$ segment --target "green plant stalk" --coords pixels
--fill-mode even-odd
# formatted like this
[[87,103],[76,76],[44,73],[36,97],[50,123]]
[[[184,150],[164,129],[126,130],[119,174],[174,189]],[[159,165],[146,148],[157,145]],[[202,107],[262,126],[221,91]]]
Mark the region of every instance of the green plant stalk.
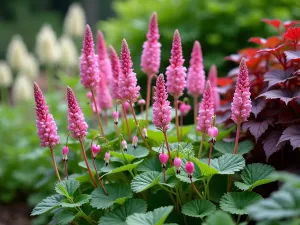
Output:
[[170,166],[172,166],[172,158],[169,144],[168,139],[166,132],[167,131],[163,131],[164,136],[165,140],[168,153],[168,155]]
[[132,138],[129,124],[128,123],[127,114],[125,109],[122,103],[122,114],[123,114],[127,129],[127,134],[130,141],[132,140]]
[[90,90],[92,94],[92,100],[95,107],[97,120],[98,120],[98,126],[99,124],[100,131],[103,137],[105,137],[105,136],[102,123],[100,117],[98,109],[96,102],[95,94],[94,90],[90,89]]
[[205,139],[206,134],[204,131],[202,134],[201,143],[200,141],[200,146],[198,154],[198,158],[200,159],[203,148],[203,144]]
[[61,180],[57,166],[55,158],[54,151],[53,147],[50,147],[51,156],[54,169],[55,170],[58,181],[61,182]]
[[147,89],[146,104],[146,116],[145,121],[146,119],[145,123],[146,121],[146,128],[148,128],[148,124],[149,112],[150,103],[151,89],[151,83],[152,79],[155,75],[156,74],[152,74],[147,76],[148,77],[147,80]]
[[178,97],[175,97],[174,95],[174,99],[175,113],[175,119],[176,129],[178,143],[180,140],[179,125],[178,110]]
[[190,177],[190,179],[192,187],[197,194],[200,198],[201,200],[202,198],[202,196],[201,195],[194,184],[192,180],[192,177]]
[[95,163],[95,159],[93,158],[92,157],[93,164],[97,177],[102,188],[106,196],[107,195],[108,195],[107,191],[106,190],[102,180],[98,173],[98,171]]
[[237,124],[236,139],[235,140],[234,153],[232,154],[237,154],[238,150],[239,139],[240,133],[240,129],[241,123],[240,122],[238,123]]
[[237,224],[239,224],[241,217],[241,215],[238,215],[237,220]]
[[69,180],[68,172],[67,165],[67,160],[63,160],[64,162],[64,168],[67,180]]

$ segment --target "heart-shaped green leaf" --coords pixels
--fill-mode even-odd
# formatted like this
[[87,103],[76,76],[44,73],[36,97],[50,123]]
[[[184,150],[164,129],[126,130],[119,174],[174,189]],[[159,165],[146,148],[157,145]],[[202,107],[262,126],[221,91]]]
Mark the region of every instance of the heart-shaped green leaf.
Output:
[[188,216],[202,218],[211,214],[216,210],[216,206],[212,203],[210,201],[204,200],[194,200],[184,204],[182,208],[182,213]]
[[134,178],[131,183],[131,189],[135,192],[137,193],[146,190],[159,183],[161,173],[154,171],[150,171],[152,172],[145,172],[134,177]]

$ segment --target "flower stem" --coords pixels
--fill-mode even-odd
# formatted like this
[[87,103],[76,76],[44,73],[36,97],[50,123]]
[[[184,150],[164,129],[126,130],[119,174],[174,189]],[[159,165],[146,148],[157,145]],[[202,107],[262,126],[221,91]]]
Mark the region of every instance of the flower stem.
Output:
[[124,117],[127,129],[128,137],[131,142],[132,138],[129,124],[128,123],[127,114],[125,109],[122,103],[122,113]]
[[202,198],[202,197],[198,190],[197,189],[192,180],[192,178],[190,175],[190,179],[192,187],[197,194],[200,198],[201,200]]
[[164,136],[165,140],[168,153],[169,162],[172,167],[172,160],[170,148],[167,135],[166,132],[167,131],[163,131]]
[[103,128],[99,113],[98,108],[96,102],[95,94],[94,90],[91,89],[92,96],[92,100],[95,107],[96,113],[97,118],[100,130],[103,137],[105,137]]
[[183,116],[181,113],[180,118],[180,142],[182,139],[182,132],[183,128],[182,130],[183,124]]
[[67,160],[63,160],[64,162],[64,168],[67,180],[69,179],[67,165]]
[[146,104],[146,117],[145,119],[146,127],[148,127],[148,116],[150,103],[151,89],[151,82],[154,75],[155,74],[150,74],[152,75],[148,75],[147,82],[147,89]]
[[164,183],[166,183],[166,176],[165,171],[166,173],[165,168],[164,166],[162,169],[162,171],[164,179]]
[[101,178],[98,173],[98,171],[95,163],[95,159],[93,157],[92,159],[94,168],[96,172],[97,176],[98,179],[103,190],[106,196],[107,194],[108,196],[108,194],[105,188]]
[[241,123],[237,123],[237,127],[236,136],[234,150],[234,154],[237,154],[238,150],[238,145],[240,133],[240,127]]
[[197,121],[197,116],[198,112],[197,114],[198,110],[198,100],[197,96],[195,96],[193,97],[194,109],[194,124],[196,129]]
[[176,129],[178,141],[180,140],[179,128],[179,124],[178,111],[178,97],[174,97],[175,114],[175,119]]
[[81,146],[83,157],[84,155],[84,158],[89,174],[92,180],[94,186],[96,187],[98,186],[95,180],[89,165],[86,154],[83,142],[82,140],[79,140]]
[[150,148],[146,141],[146,140],[142,133],[141,129],[139,125],[139,123],[136,117],[136,115],[134,109],[132,105],[132,103],[130,100],[130,106],[132,113],[134,119],[137,127],[137,129],[141,137],[142,138],[145,145],[148,149],[149,153],[150,152]]
[[214,143],[210,142],[210,148],[208,160],[208,166],[210,166],[210,162],[212,155],[212,150],[213,144]]
[[204,131],[202,134],[201,143],[200,141],[200,146],[198,154],[198,158],[200,159],[203,147],[203,145],[206,134]]
[[50,147],[50,150],[53,164],[54,170],[55,170],[58,181],[61,182],[61,180],[57,166],[55,158],[54,151],[53,147]]

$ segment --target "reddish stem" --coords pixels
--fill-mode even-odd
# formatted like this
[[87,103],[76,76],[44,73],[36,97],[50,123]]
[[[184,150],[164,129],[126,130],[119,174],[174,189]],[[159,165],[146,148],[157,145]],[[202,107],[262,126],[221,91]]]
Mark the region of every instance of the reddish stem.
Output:
[[198,154],[198,158],[200,159],[203,147],[203,145],[206,134],[204,131],[202,134],[202,137],[199,150]]
[[95,107],[96,113],[97,118],[100,130],[103,137],[105,137],[103,128],[102,124],[98,110],[98,108],[96,102],[94,90],[91,89],[92,97],[93,102]]
[[122,113],[124,117],[127,129],[128,137],[131,142],[132,138],[130,128],[128,123],[126,111],[123,105],[123,102],[122,105]]
[[61,180],[57,166],[55,158],[54,151],[53,147],[50,147],[51,156],[54,169],[55,170],[58,181],[61,182]]
[[194,109],[194,121],[195,129],[197,125],[197,121],[198,107],[198,97],[196,96],[193,97]]
[[163,131],[164,136],[165,140],[168,153],[169,162],[172,167],[172,160],[170,148],[167,136],[166,131]]
[[94,168],[96,172],[97,176],[98,179],[103,190],[106,196],[107,194],[108,196],[108,194],[105,188],[101,178],[98,173],[98,171],[95,163],[95,159],[93,157],[92,159]]
[[194,184],[192,180],[192,176],[189,177],[191,182],[192,187],[199,197],[202,198],[201,195]]
[[145,123],[146,121],[146,127],[148,127],[148,120],[149,108],[150,104],[151,88],[151,82],[154,75],[155,74],[150,74],[152,75],[148,75],[147,82],[147,89],[146,104],[146,116],[145,121],[146,119]]
[[180,141],[179,126],[178,110],[178,97],[174,97],[175,114],[175,118],[176,130],[178,141]]
[[238,150],[238,145],[240,133],[240,127],[241,123],[239,123],[241,122],[237,123],[237,127],[236,136],[234,150],[234,154],[237,154]]
[[182,139],[182,134],[183,120],[183,116],[181,113],[180,118],[180,142]]
[[210,145],[210,149],[208,161],[208,166],[210,166],[210,163],[212,155],[212,148],[213,144],[211,141]]

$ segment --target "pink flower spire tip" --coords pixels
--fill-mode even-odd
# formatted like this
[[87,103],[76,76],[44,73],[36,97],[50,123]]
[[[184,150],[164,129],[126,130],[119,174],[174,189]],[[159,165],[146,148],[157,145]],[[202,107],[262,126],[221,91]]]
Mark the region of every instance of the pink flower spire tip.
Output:
[[118,80],[120,72],[120,63],[119,58],[115,50],[111,45],[109,48],[109,49],[111,65],[112,77],[111,85],[112,93],[112,98],[116,100],[119,99],[120,99],[119,93],[119,89]]
[[98,57],[99,71],[100,75],[99,75],[101,79],[105,80],[106,84],[109,86],[112,78],[112,73],[111,68],[110,61],[108,57],[105,41],[102,31],[99,30],[97,33],[97,43]]

